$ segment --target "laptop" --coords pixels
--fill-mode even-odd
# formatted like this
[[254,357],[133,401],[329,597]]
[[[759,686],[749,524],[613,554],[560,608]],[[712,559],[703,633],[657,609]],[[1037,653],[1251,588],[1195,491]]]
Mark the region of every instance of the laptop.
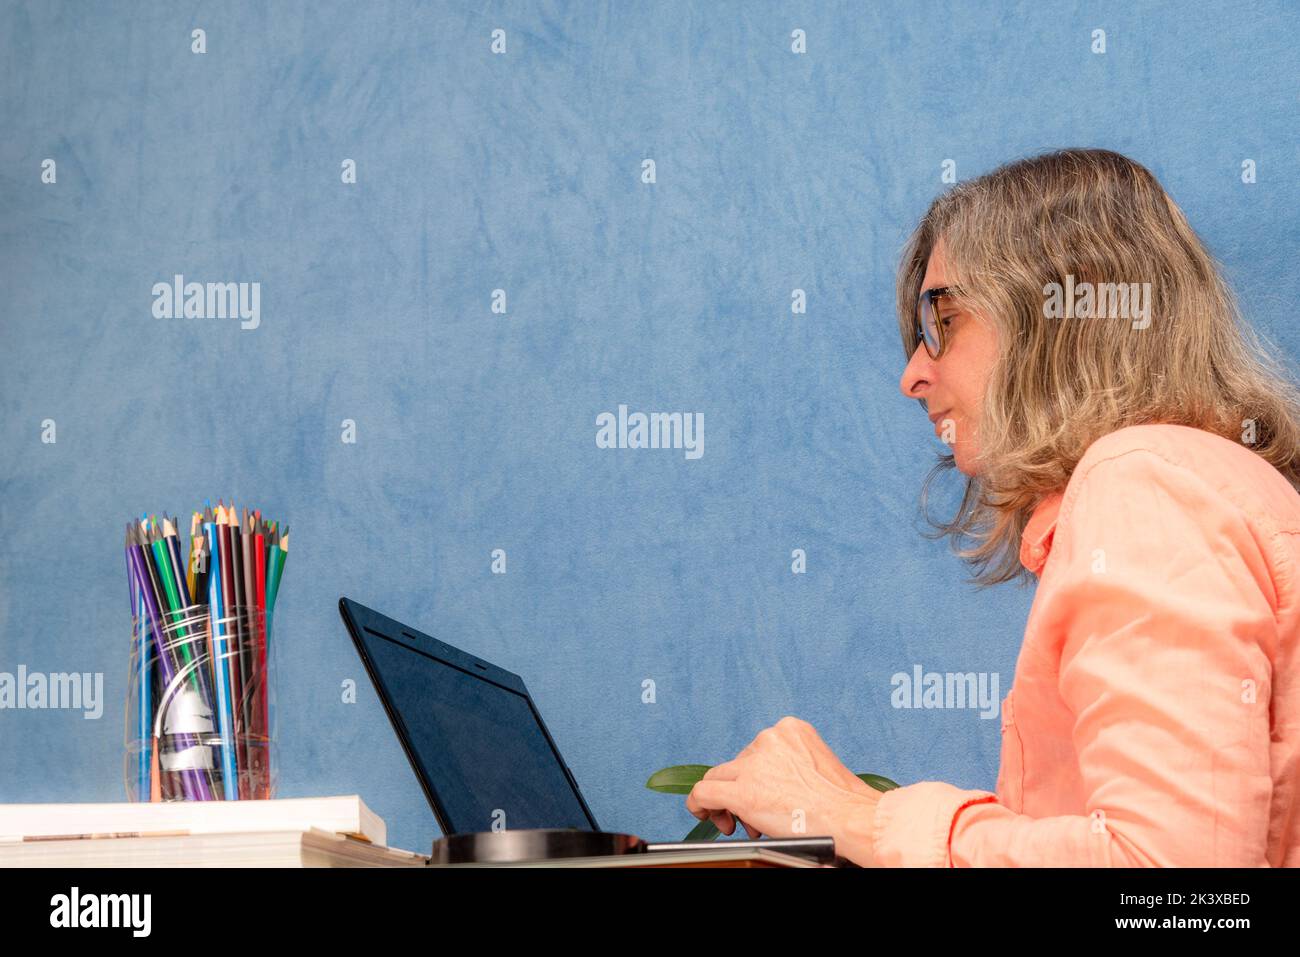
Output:
[[[558,829],[603,833],[522,679],[518,675],[342,596],[338,606],[343,620],[445,837],[531,829]],[[834,855],[830,837],[721,841],[731,850],[747,845],[830,860]],[[708,848],[707,842],[649,844],[629,835],[610,835],[636,842],[639,850],[674,850]]]

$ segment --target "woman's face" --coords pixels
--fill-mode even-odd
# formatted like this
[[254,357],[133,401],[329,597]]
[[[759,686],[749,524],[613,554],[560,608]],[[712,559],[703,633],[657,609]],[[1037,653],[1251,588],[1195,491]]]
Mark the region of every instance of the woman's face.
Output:
[[[905,396],[925,400],[937,436],[952,448],[957,468],[969,477],[975,475],[978,444],[977,428],[985,384],[997,357],[996,332],[991,324],[948,297],[938,299],[940,322],[944,324],[945,350],[939,359],[932,359],[923,344],[918,344],[901,377],[900,388]],[[943,243],[941,239],[933,248],[920,291],[948,285],[950,279],[944,258]]]

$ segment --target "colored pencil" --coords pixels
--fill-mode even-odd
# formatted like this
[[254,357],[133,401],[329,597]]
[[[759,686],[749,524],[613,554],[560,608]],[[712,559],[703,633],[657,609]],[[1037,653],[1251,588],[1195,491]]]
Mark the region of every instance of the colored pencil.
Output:
[[[203,648],[194,647],[195,624],[190,620],[188,598],[183,592],[184,582],[179,566],[175,562],[179,560],[179,546],[171,520],[164,514],[162,527],[153,518],[151,526],[151,547],[156,560],[165,604],[163,610],[167,639],[174,649],[183,688],[176,688],[176,695],[185,695],[183,715],[186,722],[208,722],[208,728],[186,728],[196,734],[198,751],[184,760],[202,761],[203,751],[211,747],[203,731],[211,731],[212,699],[206,679],[207,667],[202,655]],[[220,790],[219,773],[207,762],[202,762],[207,791],[215,796]],[[176,557],[174,561],[172,547],[174,543]],[[181,703],[175,698],[173,707]]]
[[[162,532],[170,567],[175,577],[175,605],[173,609],[179,635],[189,656],[197,690],[200,696],[201,708],[199,716],[208,719],[210,732],[215,708],[215,697],[212,686],[207,620],[196,620],[195,605],[181,572],[183,566],[176,520],[164,517]],[[208,769],[209,784],[214,796],[222,793],[220,768],[213,766]],[[204,745],[211,747],[210,736],[204,735]],[[204,635],[201,646],[194,639],[199,634]]]
[[[245,737],[246,731],[242,718],[243,678],[240,662],[240,644],[242,640],[238,619],[239,599],[235,584],[233,560],[233,543],[229,521],[229,511],[219,499],[217,514],[219,540],[218,544],[223,601],[222,613],[226,636],[224,659],[229,672],[236,766],[238,770],[237,780],[243,777],[247,766]],[[239,798],[244,798],[244,787],[239,787]]]
[[248,796],[252,799],[258,797],[256,783],[258,776],[259,757],[257,717],[258,690],[264,676],[258,672],[256,665],[257,640],[255,616],[256,599],[254,594],[255,570],[252,555],[253,540],[246,507],[239,514],[240,543],[239,566],[242,577],[243,614],[245,641],[242,651],[242,663],[244,674],[251,679],[245,692],[244,713],[248,734],[245,742],[250,749],[248,767],[249,771]]
[[[159,659],[163,670],[164,686],[163,709],[168,705],[170,695],[181,688],[185,680],[180,676],[178,666],[164,636],[164,619],[160,600],[161,583],[148,558],[149,550],[138,534],[127,552],[145,601],[146,613],[156,644],[160,650]],[[185,796],[191,800],[210,800],[212,796],[203,775],[196,768],[182,767],[179,773]],[[182,731],[176,735],[182,750],[186,752],[198,745],[192,733]]]
[[256,612],[258,626],[257,646],[258,650],[258,665],[262,679],[259,688],[259,700],[257,733],[260,741],[264,742],[262,752],[263,760],[258,797],[269,798],[269,743],[268,684],[266,622],[266,544],[265,525],[258,510],[255,514],[254,548]]
[[283,533],[278,529],[274,532],[268,552],[267,612],[268,618],[268,645],[271,639],[271,622],[273,618],[274,607],[283,566],[285,553],[284,546],[288,530],[286,525]]
[[125,549],[131,605],[135,630],[133,641],[138,660],[136,665],[139,697],[136,704],[138,709],[136,732],[140,748],[137,758],[137,799],[143,801],[151,791],[153,692],[150,679],[152,668],[148,624],[146,619],[143,596],[139,591],[139,585],[132,571],[130,552],[132,540],[132,524],[128,522],[126,528]]
[[218,724],[221,741],[221,755],[223,774],[223,792],[226,800],[238,800],[238,769],[230,670],[228,664],[228,646],[219,555],[219,532],[210,502],[205,510],[203,526],[208,543],[209,561],[209,614],[215,654],[213,664],[218,706]]
[[[266,519],[260,510],[207,502],[191,515],[188,562],[184,555],[179,517],[161,513],[161,519],[147,513],[127,524],[125,547],[130,602],[135,629],[132,634],[133,678],[140,686],[132,692],[132,732],[139,741],[131,771],[136,800],[233,800],[271,797],[269,686],[269,654],[274,608],[287,557],[288,527]],[[197,616],[206,605],[207,621]]]
[[233,501],[226,511],[230,532],[231,554],[231,569],[235,599],[231,614],[234,619],[237,641],[235,652],[235,663],[240,675],[239,693],[236,699],[239,725],[241,732],[237,740],[239,755],[240,776],[239,785],[240,799],[248,799],[251,795],[248,783],[249,758],[248,747],[251,730],[249,719],[249,697],[252,692],[253,680],[248,655],[249,636],[247,631],[245,587],[244,583],[242,535],[236,510]]

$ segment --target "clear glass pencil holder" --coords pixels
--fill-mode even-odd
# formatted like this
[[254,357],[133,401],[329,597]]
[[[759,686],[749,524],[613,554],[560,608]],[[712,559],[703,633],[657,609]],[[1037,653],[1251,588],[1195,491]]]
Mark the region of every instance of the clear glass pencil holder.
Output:
[[132,631],[126,712],[124,778],[129,801],[240,800],[274,798],[277,778],[275,722],[274,642],[268,628],[271,620],[260,607],[232,605],[214,616],[208,604],[195,604],[181,611],[161,611],[138,598]]

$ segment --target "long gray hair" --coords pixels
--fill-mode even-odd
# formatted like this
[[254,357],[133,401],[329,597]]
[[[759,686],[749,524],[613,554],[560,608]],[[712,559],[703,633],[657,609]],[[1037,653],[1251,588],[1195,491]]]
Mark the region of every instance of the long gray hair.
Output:
[[[1243,318],[1218,266],[1172,199],[1145,167],[1117,153],[1099,149],[1065,149],[1017,161],[954,187],[934,201],[904,248],[897,280],[898,322],[906,356],[917,349],[916,306],[931,250],[941,237],[962,303],[995,326],[1001,351],[986,384],[978,428],[978,474],[970,478],[955,518],[931,523],[976,570],[974,581],[983,585],[1029,577],[1019,562],[1020,536],[1036,504],[1046,495],[1064,488],[1085,450],[1100,436],[1130,425],[1160,422],[1193,426],[1245,443],[1300,487],[1300,393]],[[1052,288],[1148,283],[1147,322],[1049,318],[1045,306]],[[949,453],[941,457],[926,484],[956,464]]]

